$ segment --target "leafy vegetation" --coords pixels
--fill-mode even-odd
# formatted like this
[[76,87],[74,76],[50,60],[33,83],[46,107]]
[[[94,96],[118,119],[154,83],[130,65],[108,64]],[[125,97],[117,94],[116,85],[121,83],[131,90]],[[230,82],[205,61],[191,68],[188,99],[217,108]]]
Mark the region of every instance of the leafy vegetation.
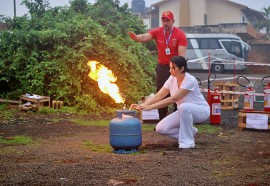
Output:
[[77,107],[67,106],[62,106],[61,109],[57,109],[46,107],[40,107],[38,111],[35,113],[39,114],[43,114],[58,113],[74,114],[82,115],[86,115],[88,114],[87,111],[83,110],[78,110]]
[[83,126],[109,126],[109,121],[107,120],[89,121],[87,120],[73,119],[71,120],[70,121],[80,125]]
[[11,146],[3,148],[0,149],[0,154],[3,154],[1,155],[6,154],[14,154],[21,155],[22,153],[22,152],[18,150]]
[[16,110],[7,109],[7,105],[5,104],[0,104],[0,121],[6,121],[10,120],[15,119],[14,116],[14,112],[16,112]]
[[[110,123],[110,121],[108,120],[95,120],[91,121],[87,120],[75,119],[71,119],[70,121],[79,125],[84,126],[102,126],[100,127],[104,126],[108,127]],[[149,131],[153,131],[155,127],[155,124],[142,124],[142,131],[146,131],[145,132]]]
[[198,128],[199,132],[202,133],[208,133],[212,134],[210,133],[215,133],[219,132],[222,128],[220,126],[216,126],[208,124],[202,124],[204,125],[199,124],[201,125],[197,125],[194,127]]
[[142,126],[142,131],[147,132],[154,131],[156,124],[148,124],[150,123],[146,124],[148,123],[143,123]]
[[139,33],[145,32],[145,28],[140,20],[131,14],[126,3],[121,7],[118,0],[97,0],[95,4],[90,4],[85,0],[71,0],[70,6],[51,8],[47,0],[23,0],[23,4],[29,9],[30,16],[27,15],[13,19],[6,17],[1,17],[1,21],[7,23],[9,29],[0,32],[0,97],[12,99],[17,99],[21,94],[30,93],[49,96],[53,99],[64,101],[68,105],[76,105],[78,110],[85,110],[89,112],[97,113],[101,111],[106,107],[115,108],[119,106],[109,96],[102,93],[99,90],[97,83],[88,77],[89,69],[87,62],[94,59],[113,71],[117,79],[116,83],[129,104],[136,102],[142,97],[154,91],[154,69],[156,57],[151,54],[149,49],[154,49],[153,43],[142,44],[131,41],[127,33],[130,30]]
[[96,152],[112,152],[113,149],[112,148],[109,144],[97,144],[91,141],[86,141],[82,144],[86,147],[88,147],[86,148]]
[[266,19],[258,23],[257,28],[262,29],[264,29],[266,33],[268,39],[270,39],[270,6],[263,8],[263,10],[261,12],[265,18]]
[[31,144],[32,140],[31,138],[24,136],[15,136],[13,137],[5,138],[2,136],[0,136],[0,143],[12,145],[13,144],[20,144],[27,145]]

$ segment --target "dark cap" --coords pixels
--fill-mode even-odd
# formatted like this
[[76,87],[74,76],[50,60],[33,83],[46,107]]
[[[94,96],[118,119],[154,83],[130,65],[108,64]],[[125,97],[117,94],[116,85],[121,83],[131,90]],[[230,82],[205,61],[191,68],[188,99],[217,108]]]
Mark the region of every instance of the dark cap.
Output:
[[187,67],[187,60],[182,56],[173,56],[170,61],[173,63],[174,63],[180,70],[183,66],[185,70],[184,71],[184,72],[188,72],[189,70]]

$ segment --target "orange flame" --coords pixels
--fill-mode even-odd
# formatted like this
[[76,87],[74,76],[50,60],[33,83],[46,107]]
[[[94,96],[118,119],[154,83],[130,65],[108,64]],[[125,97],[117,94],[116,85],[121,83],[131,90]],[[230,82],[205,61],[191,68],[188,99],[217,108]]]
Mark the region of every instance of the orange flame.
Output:
[[114,99],[116,103],[124,103],[124,99],[122,97],[119,93],[119,89],[117,85],[113,82],[116,82],[117,78],[114,76],[113,72],[106,67],[100,64],[96,61],[90,61],[86,64],[89,66],[90,66],[90,72],[88,75],[89,77],[98,82],[98,85],[100,89],[103,93],[107,94],[112,98]]

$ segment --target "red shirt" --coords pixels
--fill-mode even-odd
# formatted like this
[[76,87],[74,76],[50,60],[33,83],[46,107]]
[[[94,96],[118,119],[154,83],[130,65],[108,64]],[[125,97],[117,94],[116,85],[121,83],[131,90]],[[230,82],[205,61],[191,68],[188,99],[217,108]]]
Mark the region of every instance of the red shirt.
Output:
[[[187,45],[187,39],[185,33],[180,29],[176,27],[173,27],[172,33],[170,38],[170,33],[166,33],[166,39],[165,39],[163,27],[159,27],[151,30],[147,33],[151,34],[156,43],[156,45],[158,52],[158,63],[161,64],[169,64],[171,57],[176,56],[178,56],[178,48],[179,46],[183,46],[186,47]],[[168,42],[168,47],[170,50],[170,54],[168,55],[166,55],[166,49],[167,47],[166,40],[170,42]]]

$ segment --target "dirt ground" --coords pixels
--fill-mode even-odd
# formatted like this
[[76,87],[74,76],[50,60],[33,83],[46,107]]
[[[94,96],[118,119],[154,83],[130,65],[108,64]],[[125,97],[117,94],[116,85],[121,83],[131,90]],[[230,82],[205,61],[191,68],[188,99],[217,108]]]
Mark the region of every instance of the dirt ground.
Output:
[[[0,144],[0,185],[148,185],[247,185],[251,186],[270,185],[270,132],[258,130],[239,130],[238,125],[238,109],[234,110],[222,111],[222,120],[219,132],[211,133],[199,131],[195,138],[197,143],[195,149],[179,150],[177,141],[168,137],[158,134],[153,130],[143,131],[142,138],[142,144],[139,149],[140,153],[132,154],[116,154],[111,151],[105,152],[91,150],[84,145],[87,140],[99,145],[110,145],[109,126],[82,126],[74,123],[70,119],[84,119],[91,120],[98,119],[91,115],[83,117],[69,114],[38,114],[34,112],[16,112],[14,119],[7,121],[0,120],[0,135],[7,139],[17,135],[24,135],[35,140],[32,145],[14,145]],[[101,119],[110,120],[116,116],[107,116]],[[206,124],[195,124],[197,126]]]

